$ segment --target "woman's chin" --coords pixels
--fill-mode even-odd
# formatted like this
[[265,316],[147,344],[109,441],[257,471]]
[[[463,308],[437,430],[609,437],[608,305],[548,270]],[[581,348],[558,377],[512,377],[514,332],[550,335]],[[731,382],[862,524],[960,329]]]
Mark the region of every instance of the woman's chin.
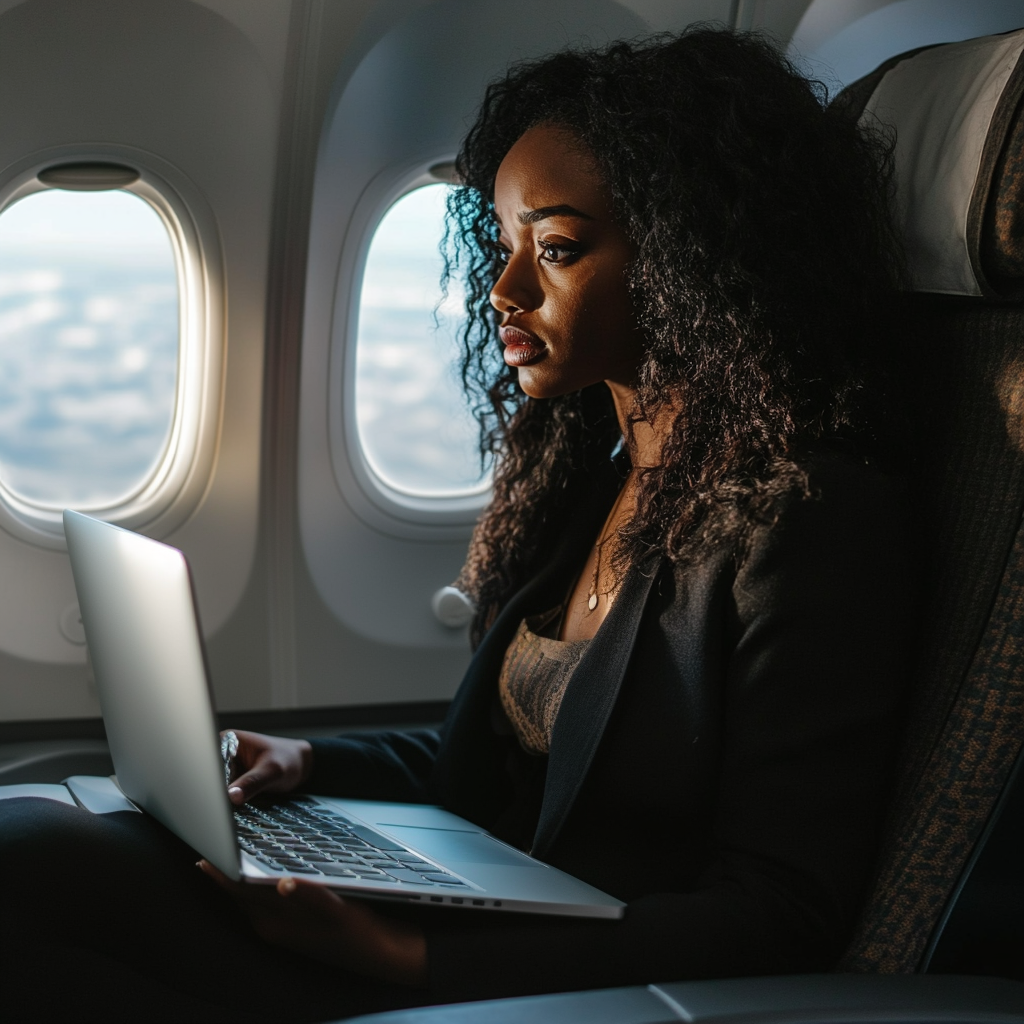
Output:
[[531,398],[540,399],[551,399],[578,392],[595,384],[608,382],[602,367],[557,365],[546,359],[534,364],[518,368],[518,380],[521,390]]
[[519,367],[519,385],[522,391],[529,397],[535,399],[547,399],[559,397],[572,391],[579,389],[569,386],[561,386],[563,382],[551,379],[549,375],[541,373],[533,372],[533,367]]

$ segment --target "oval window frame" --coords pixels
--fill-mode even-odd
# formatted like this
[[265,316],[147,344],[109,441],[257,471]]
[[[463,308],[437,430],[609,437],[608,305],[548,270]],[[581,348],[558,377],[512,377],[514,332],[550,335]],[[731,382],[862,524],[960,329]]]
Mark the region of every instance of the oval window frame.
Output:
[[492,496],[490,475],[475,489],[458,495],[420,496],[392,486],[377,474],[362,447],[355,402],[359,312],[366,261],[377,228],[396,202],[419,187],[451,180],[430,171],[451,166],[455,156],[451,153],[441,153],[411,165],[385,168],[369,182],[356,204],[342,245],[337,278],[329,365],[328,426],[330,454],[336,482],[341,493],[368,524],[391,534],[406,535],[403,526],[456,529],[460,535],[475,521]]
[[[167,230],[174,255],[178,282],[179,340],[175,395],[170,429],[159,460],[135,488],[112,503],[79,506],[80,510],[103,520],[156,537],[167,536],[193,513],[208,485],[215,458],[221,403],[224,322],[222,295],[223,274],[215,219],[198,191],[178,169],[152,154],[123,146],[61,147],[34,154],[0,177],[0,214],[17,200],[51,187],[39,181],[38,174],[62,164],[106,163],[124,165],[139,172],[137,180],[120,188],[141,197],[158,215]],[[0,528],[24,542],[54,550],[66,550],[61,512],[56,505],[30,501],[14,492],[0,478]]]

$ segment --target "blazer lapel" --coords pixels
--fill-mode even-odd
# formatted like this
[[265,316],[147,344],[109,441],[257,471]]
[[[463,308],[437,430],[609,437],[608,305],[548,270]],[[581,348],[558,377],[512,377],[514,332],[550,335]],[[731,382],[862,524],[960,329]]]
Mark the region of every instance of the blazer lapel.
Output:
[[524,615],[555,604],[564,598],[568,581],[582,562],[614,496],[614,489],[609,494],[597,496],[579,516],[577,521],[544,570],[523,586],[509,601],[483,639],[451,704],[442,731],[442,744],[432,775],[430,796],[448,809],[473,821],[482,822],[495,812],[493,773],[503,771],[503,761],[494,760],[502,748],[497,744],[490,724],[491,706],[497,691],[497,681],[507,648]]
[[605,621],[588,647],[568,685],[554,726],[547,770],[544,798],[531,853],[540,858],[551,848],[588,772],[617,698],[631,655],[643,613],[654,579],[661,567],[661,556],[655,556],[630,570]]

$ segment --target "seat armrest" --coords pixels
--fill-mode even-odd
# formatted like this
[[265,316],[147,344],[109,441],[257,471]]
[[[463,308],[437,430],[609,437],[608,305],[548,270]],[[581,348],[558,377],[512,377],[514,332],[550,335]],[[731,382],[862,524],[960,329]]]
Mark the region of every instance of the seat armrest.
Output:
[[876,1022],[980,1024],[984,1022],[1024,1022],[1024,984],[1006,979],[944,975],[819,974],[661,984],[650,987],[675,1008],[679,1020],[710,1023],[738,1017],[753,1024],[761,1020],[784,1024],[808,1021]]
[[1022,1024],[1024,1020],[1024,983],[997,978],[930,975],[903,975],[895,976],[822,974],[673,983],[418,1008],[353,1018],[348,1024],[534,1024],[667,1024],[684,1021],[694,1024],[929,1024]]
[[680,1019],[672,1008],[648,987],[639,986],[625,988],[598,990],[436,1006],[375,1014],[351,1019],[348,1024],[439,1024],[566,1024],[674,1024]]

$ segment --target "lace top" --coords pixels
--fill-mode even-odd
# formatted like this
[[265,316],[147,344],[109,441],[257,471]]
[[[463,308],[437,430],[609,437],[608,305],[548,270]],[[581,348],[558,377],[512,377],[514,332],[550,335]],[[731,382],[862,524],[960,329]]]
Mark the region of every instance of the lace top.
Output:
[[543,756],[549,753],[553,727],[567,684],[587,647],[590,640],[560,641],[549,635],[556,632],[562,609],[558,607],[542,614],[524,619],[506,652],[499,679],[499,693],[501,705],[522,748],[530,754]]

